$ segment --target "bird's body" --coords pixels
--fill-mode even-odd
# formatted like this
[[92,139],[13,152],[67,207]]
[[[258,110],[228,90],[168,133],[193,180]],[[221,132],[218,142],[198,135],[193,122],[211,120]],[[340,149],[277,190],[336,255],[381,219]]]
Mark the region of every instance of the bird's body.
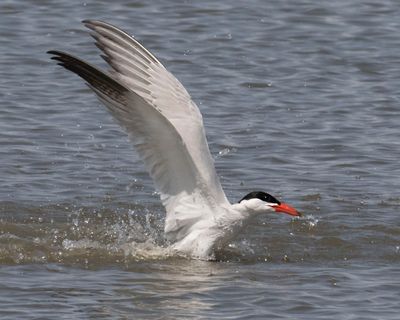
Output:
[[215,248],[226,244],[246,223],[252,216],[269,211],[284,212],[293,215],[299,215],[297,211],[283,204],[268,194],[261,192],[251,193],[236,204],[229,204],[216,173],[205,135],[202,116],[198,108],[182,85],[155,57],[133,38],[123,31],[107,23],[99,21],[84,21],[85,25],[92,30],[97,45],[104,53],[103,58],[113,68],[108,74],[72,55],[58,51],[48,51],[61,65],[83,78],[104,104],[117,121],[127,132],[137,152],[142,159],[160,194],[161,200],[166,209],[165,232],[175,251],[205,260],[211,256]]
[[213,216],[208,219],[200,219],[194,223],[187,223],[185,229],[181,235],[172,234],[173,243],[172,248],[189,256],[208,259],[213,256],[214,249],[222,248],[240,232],[246,224],[250,222],[250,217],[249,213],[243,205],[238,204],[234,204],[226,207],[219,207],[218,212],[214,212]]

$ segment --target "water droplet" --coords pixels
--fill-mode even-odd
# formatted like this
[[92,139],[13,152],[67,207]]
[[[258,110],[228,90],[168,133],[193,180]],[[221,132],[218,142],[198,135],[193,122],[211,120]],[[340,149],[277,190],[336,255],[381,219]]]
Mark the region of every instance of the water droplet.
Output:
[[285,254],[282,260],[285,262],[289,262],[289,257]]

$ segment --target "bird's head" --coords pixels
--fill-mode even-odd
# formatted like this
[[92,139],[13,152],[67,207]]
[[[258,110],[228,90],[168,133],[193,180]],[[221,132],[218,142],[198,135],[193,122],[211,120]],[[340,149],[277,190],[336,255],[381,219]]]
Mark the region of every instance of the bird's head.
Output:
[[289,205],[281,202],[271,195],[265,192],[259,191],[255,191],[248,194],[239,201],[239,203],[245,206],[249,211],[253,211],[256,213],[264,213],[269,211],[288,214],[292,216],[301,216],[301,213]]

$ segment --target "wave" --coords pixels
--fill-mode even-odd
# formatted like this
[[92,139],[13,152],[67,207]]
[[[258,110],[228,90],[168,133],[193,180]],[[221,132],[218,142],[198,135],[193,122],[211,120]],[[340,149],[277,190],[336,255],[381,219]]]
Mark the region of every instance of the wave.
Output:
[[[179,259],[186,258],[173,251],[164,237],[164,213],[162,207],[153,205],[147,206],[120,204],[115,208],[105,207],[78,207],[72,204],[42,205],[37,206],[12,203],[0,203],[2,215],[0,222],[0,264],[55,263],[71,264],[86,267],[120,264],[124,265],[137,261]],[[329,219],[321,214],[314,213],[290,220],[280,216],[263,216],[256,220],[233,242],[226,247],[217,250],[213,259],[220,261],[263,262],[283,262],[287,263],[316,261],[329,262],[343,262],[356,259],[372,259],[386,261],[398,261],[400,257],[399,242],[399,230],[393,226],[377,223],[373,224],[353,225],[334,220],[335,214]]]

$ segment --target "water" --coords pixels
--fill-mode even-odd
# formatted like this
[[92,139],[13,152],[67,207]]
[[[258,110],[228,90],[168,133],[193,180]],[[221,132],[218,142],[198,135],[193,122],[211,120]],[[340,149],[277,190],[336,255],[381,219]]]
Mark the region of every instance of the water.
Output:
[[[399,128],[400,38],[399,1],[279,1],[215,2],[167,1],[157,4],[146,1],[27,1],[3,0],[0,5],[0,89],[0,319],[167,319],[184,318],[207,319],[398,319],[400,286],[399,167],[400,149]],[[88,18],[108,21],[129,31],[157,56],[184,84],[202,111],[210,146],[222,184],[230,200],[237,201],[247,192],[259,189],[272,193],[305,213],[305,217],[291,220],[288,216],[263,216],[258,219],[234,242],[217,255],[220,262],[197,261],[174,256],[169,250],[162,233],[164,213],[151,182],[126,137],[89,90],[77,77],[55,66],[44,52],[50,49],[61,49],[78,55],[104,67],[98,52],[80,21]]]

